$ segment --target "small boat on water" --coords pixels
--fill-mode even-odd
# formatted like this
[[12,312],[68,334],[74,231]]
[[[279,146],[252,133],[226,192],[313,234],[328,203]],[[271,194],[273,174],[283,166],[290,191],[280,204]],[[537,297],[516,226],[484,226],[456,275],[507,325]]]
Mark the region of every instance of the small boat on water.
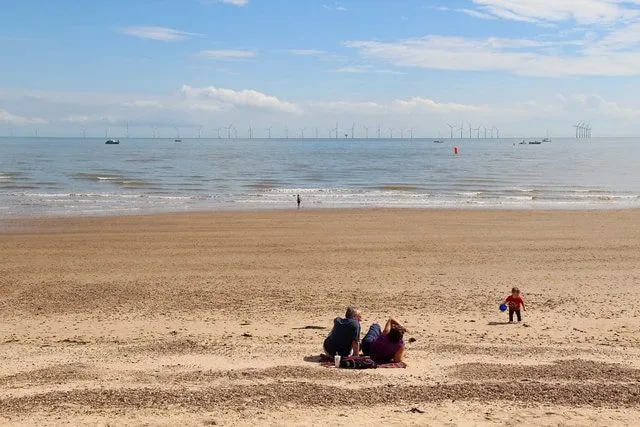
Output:
[[440,139],[436,139],[432,142],[435,143],[441,144],[444,143],[444,140]]
[[174,139],[174,142],[182,142],[182,139]]
[[539,145],[543,142],[541,141],[537,141],[537,140],[535,141],[529,141],[529,143],[527,144],[532,145]]
[[120,144],[120,142],[119,140],[109,139],[105,142],[105,144],[110,145],[115,145]]
[[545,138],[544,139],[543,137],[542,142],[551,142],[551,139],[547,137]]

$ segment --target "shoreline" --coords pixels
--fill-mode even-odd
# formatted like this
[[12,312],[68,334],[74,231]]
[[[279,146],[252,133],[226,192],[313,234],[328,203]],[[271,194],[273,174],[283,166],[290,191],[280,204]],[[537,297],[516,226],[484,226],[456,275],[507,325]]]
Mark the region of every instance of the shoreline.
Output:
[[294,213],[301,214],[346,214],[380,212],[391,212],[416,214],[421,213],[426,215],[452,213],[486,214],[491,213],[511,213],[516,215],[533,214],[557,214],[561,215],[572,214],[591,214],[640,213],[640,207],[625,207],[605,209],[594,208],[572,209],[547,209],[543,208],[533,209],[479,207],[475,208],[448,208],[436,207],[432,208],[400,207],[342,207],[320,208],[314,207],[312,208],[235,209],[170,211],[130,213],[61,215],[0,217],[0,234],[11,232],[16,226],[25,229],[25,225],[50,222],[55,223],[69,222],[121,220],[134,219],[149,219],[167,217],[191,217],[198,218],[204,216],[224,217],[236,215],[250,216],[255,215],[281,215]]

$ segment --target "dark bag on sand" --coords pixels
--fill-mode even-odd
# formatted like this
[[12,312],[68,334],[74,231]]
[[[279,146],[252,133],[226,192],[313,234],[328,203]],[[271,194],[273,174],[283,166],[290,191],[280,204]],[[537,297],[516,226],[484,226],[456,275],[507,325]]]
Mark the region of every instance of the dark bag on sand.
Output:
[[340,362],[340,368],[347,369],[377,369],[377,364],[373,360],[367,357],[349,357],[347,358],[343,358]]

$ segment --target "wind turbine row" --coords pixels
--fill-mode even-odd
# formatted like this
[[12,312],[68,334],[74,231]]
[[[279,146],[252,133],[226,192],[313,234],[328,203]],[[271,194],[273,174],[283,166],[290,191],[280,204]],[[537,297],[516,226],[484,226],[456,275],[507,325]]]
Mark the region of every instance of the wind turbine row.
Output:
[[[472,123],[468,123],[469,139],[472,139],[475,131],[476,139],[480,139],[480,130],[483,129],[484,131],[484,139],[489,138],[494,139],[494,131],[495,133],[495,138],[500,138],[500,129],[494,126],[490,128],[484,125],[480,125],[474,129],[471,124]],[[462,120],[459,128],[454,124],[447,123],[447,125],[450,129],[450,138],[453,139],[454,137],[454,130],[460,130],[460,139],[464,139],[464,122]]]
[[576,128],[576,138],[591,138],[592,132],[592,128],[590,124],[583,122],[579,122],[577,123],[578,124],[571,126]]
[[[341,126],[337,121],[334,127],[324,131],[320,128],[299,127],[294,132],[290,132],[289,126],[284,126],[279,133],[274,126],[265,127],[261,136],[255,136],[258,132],[254,126],[250,124],[247,128],[246,135],[240,135],[249,139],[261,138],[268,139],[277,138],[318,139],[322,138],[341,139],[353,139],[357,138],[368,139],[372,138],[383,139],[414,139],[415,131],[413,127],[389,127],[385,128],[380,124],[372,128],[365,125],[357,128],[355,121],[348,127]],[[234,123],[222,126],[150,126],[152,139],[170,138],[172,133],[176,139],[180,139],[182,134],[190,134],[196,138],[238,139],[240,133],[244,133],[237,128]],[[465,137],[465,130],[468,130],[468,138],[489,138],[500,137],[500,130],[494,126],[490,127],[482,125],[473,128],[472,124],[461,122],[460,125],[447,123],[450,130],[450,139],[454,138],[457,130],[461,139]],[[117,132],[111,127],[104,128],[104,137],[107,138],[119,135],[130,137],[130,127],[128,121]],[[583,123],[579,123],[576,132],[576,137],[590,137],[591,127]],[[86,138],[88,133],[87,127],[83,126],[80,130],[81,137]],[[36,127],[33,132],[36,136],[40,136],[40,130]],[[9,137],[14,135],[14,130],[11,126],[8,133]]]

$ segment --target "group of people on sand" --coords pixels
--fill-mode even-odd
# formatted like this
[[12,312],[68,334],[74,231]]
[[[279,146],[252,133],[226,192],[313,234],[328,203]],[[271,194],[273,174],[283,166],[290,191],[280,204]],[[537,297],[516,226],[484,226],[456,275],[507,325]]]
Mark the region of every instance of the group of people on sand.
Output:
[[[362,340],[360,342],[361,328],[361,312],[354,307],[348,307],[344,318],[338,317],[334,319],[333,327],[323,346],[326,355],[346,357],[363,355],[369,357],[378,364],[394,363],[403,362],[405,346],[403,339],[407,329],[393,317],[389,318],[383,328],[377,323],[373,323]],[[526,310],[523,298],[519,289],[514,287],[511,294],[504,301],[505,308],[509,309],[509,322],[513,323],[515,314],[519,323],[522,319],[521,310]]]
[[363,355],[369,357],[378,364],[383,364],[403,361],[405,346],[403,339],[407,329],[394,318],[389,318],[383,328],[377,323],[372,324],[363,339],[360,342],[361,326],[361,313],[354,307],[348,307],[344,318],[338,317],[334,319],[334,324],[331,332],[324,342],[324,352],[329,356],[337,355],[342,357]]

